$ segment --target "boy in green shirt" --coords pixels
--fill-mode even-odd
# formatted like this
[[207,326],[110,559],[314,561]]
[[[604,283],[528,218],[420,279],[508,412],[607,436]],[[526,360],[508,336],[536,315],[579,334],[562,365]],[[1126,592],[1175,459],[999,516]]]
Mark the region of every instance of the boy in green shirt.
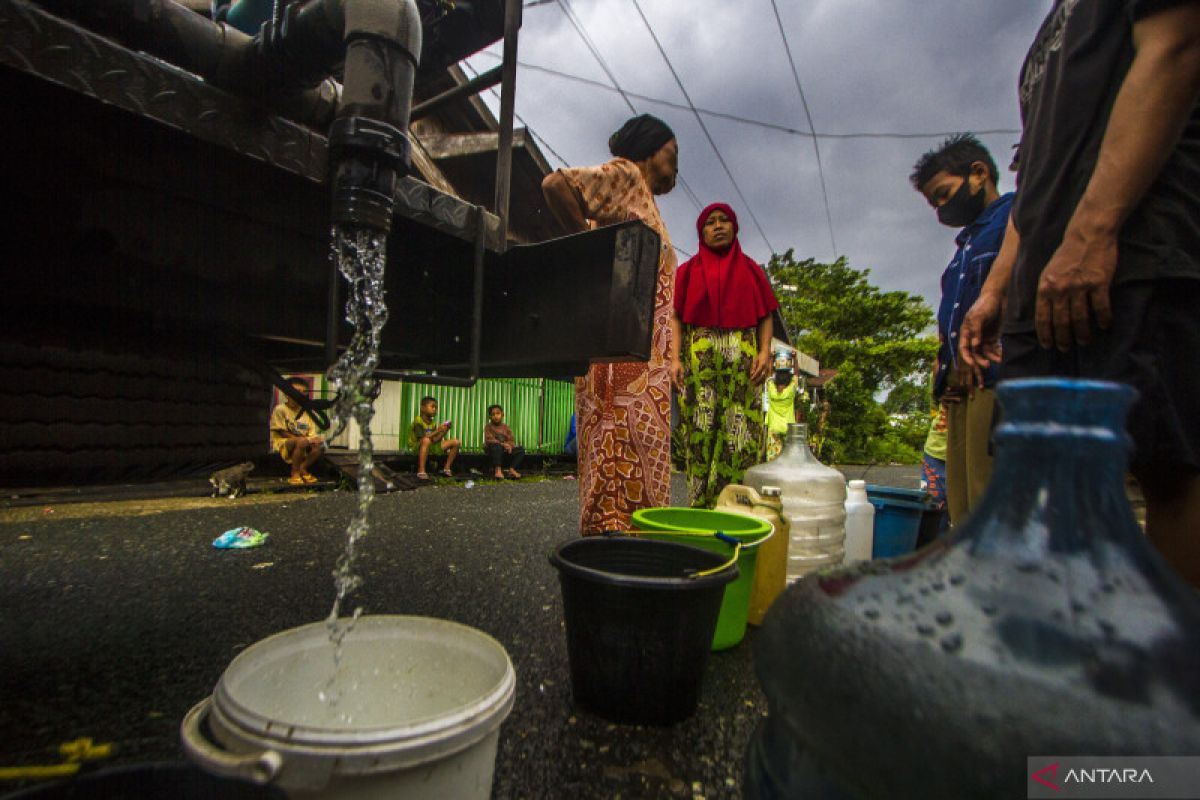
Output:
[[448,478],[453,477],[452,465],[461,445],[460,440],[445,438],[452,424],[449,420],[439,423],[435,421],[438,408],[438,404],[435,398],[427,396],[421,399],[420,414],[413,421],[410,432],[410,445],[418,453],[418,479],[425,481],[430,480],[425,468],[428,457],[446,455],[446,462],[439,474]]

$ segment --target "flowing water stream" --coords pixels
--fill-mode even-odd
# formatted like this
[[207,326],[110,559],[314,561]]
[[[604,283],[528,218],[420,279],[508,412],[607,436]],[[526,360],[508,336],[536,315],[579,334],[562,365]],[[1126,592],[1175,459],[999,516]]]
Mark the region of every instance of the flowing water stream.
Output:
[[387,318],[383,284],[386,259],[386,233],[374,229],[335,225],[333,231],[333,256],[347,284],[346,319],[354,328],[349,345],[327,375],[336,393],[337,401],[333,409],[335,421],[330,438],[338,436],[353,419],[359,427],[358,506],[348,526],[346,548],[339,557],[333,574],[336,591],[334,602],[326,622],[334,649],[334,669],[319,698],[324,702],[337,703],[339,693],[335,685],[343,652],[343,641],[353,628],[363,609],[357,606],[351,614],[343,617],[343,606],[349,596],[363,581],[354,571],[357,544],[369,531],[369,509],[374,498],[373,467],[373,447],[370,430],[376,386],[373,374],[378,364],[381,333]]

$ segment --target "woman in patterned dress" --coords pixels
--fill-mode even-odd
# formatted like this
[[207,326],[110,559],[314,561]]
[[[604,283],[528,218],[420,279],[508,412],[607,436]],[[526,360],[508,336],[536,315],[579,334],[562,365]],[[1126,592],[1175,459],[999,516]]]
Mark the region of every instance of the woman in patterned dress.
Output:
[[725,485],[740,482],[747,468],[763,461],[765,437],[761,387],[771,368],[772,311],[779,305],[761,267],[742,253],[737,237],[737,217],[727,204],[715,203],[704,209],[698,218],[699,252],[678,269],[673,306],[672,380],[679,392],[680,420],[685,446],[684,460],[691,506],[711,509]]
[[670,192],[676,183],[678,147],[673,132],[665,123],[648,114],[629,119],[608,141],[613,160],[599,166],[560,169],[543,180],[543,190],[548,206],[569,233],[637,218],[657,232],[661,239],[649,362],[624,362],[593,365],[585,377],[576,379],[577,438],[581,511],[580,530],[585,535],[629,528],[631,513],[640,508],[670,505],[670,321],[675,260],[670,240],[653,196]]

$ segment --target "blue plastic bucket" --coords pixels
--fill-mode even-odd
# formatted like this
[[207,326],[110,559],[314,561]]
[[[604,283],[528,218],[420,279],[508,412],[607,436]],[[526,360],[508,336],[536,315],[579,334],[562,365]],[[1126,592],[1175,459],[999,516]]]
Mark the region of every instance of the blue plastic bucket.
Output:
[[895,557],[911,552],[915,548],[923,513],[927,507],[928,493],[922,490],[872,485],[866,485],[868,499],[875,508],[874,533],[872,559]]

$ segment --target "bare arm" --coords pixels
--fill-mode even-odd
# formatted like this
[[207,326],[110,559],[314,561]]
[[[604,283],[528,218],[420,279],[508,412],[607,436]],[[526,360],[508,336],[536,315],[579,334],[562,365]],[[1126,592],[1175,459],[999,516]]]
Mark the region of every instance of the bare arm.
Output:
[[768,313],[758,321],[757,332],[758,351],[752,365],[751,374],[751,380],[753,384],[761,384],[770,373],[771,363],[771,343],[773,335],[773,322],[772,315]]
[[1020,237],[1010,214],[1001,248],[990,269],[989,274],[978,296],[965,317],[959,331],[958,354],[961,361],[974,371],[975,384],[982,385],[982,369],[993,363],[999,363],[1001,358],[1000,343],[1000,325],[1004,307],[1006,294],[1019,249]]
[[676,311],[672,310],[669,323],[671,335],[670,360],[670,372],[672,382],[678,390],[683,391],[684,371],[680,355],[682,346],[683,325]]
[[1063,240],[1043,271],[1038,287],[1036,321],[1039,340],[1045,348],[1055,344],[1061,350],[1091,341],[1089,308],[1100,328],[1106,328],[1111,322],[1109,291],[1117,264],[1117,236],[1123,224],[1133,212],[1171,154],[1200,95],[1200,3],[1190,1],[1155,13],[1135,23],[1133,31],[1134,59],[1119,90],[1103,137],[1096,166],[1066,229]]
[[561,173],[556,171],[546,176],[542,182],[543,195],[553,215],[568,233],[582,232],[588,229],[583,201],[567,179]]

